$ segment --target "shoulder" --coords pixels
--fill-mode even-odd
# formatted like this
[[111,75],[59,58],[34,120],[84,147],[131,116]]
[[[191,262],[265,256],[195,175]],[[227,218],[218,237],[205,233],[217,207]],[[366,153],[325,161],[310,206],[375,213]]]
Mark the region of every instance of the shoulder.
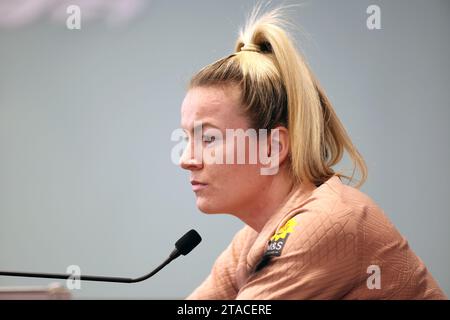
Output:
[[[363,194],[358,192],[354,193],[343,186],[338,177],[334,176],[318,188],[314,190],[309,199],[301,208],[290,217],[295,222],[295,227],[291,237],[297,240],[296,245],[304,245],[303,242],[307,245],[314,246],[320,239],[322,242],[331,241],[336,241],[346,237],[348,243],[350,238],[354,238],[357,230],[356,215],[354,213],[361,210],[353,205],[356,203],[369,203],[370,199]],[[356,198],[356,201],[351,200]]]
[[346,184],[342,183],[338,177],[334,176],[325,183],[321,196],[317,197],[320,203],[320,198],[329,198],[330,200],[324,202],[329,204],[323,210],[323,214],[327,215],[331,221],[340,225],[345,224],[346,230],[365,234],[365,238],[367,241],[369,236],[398,237],[399,234],[390,220],[382,208],[367,194],[356,188]]
[[289,221],[292,231],[287,240],[284,255],[295,255],[299,257],[298,263],[305,266],[313,264],[317,266],[329,264],[330,266],[344,259],[351,263],[356,263],[357,258],[358,238],[358,225],[352,217],[353,213],[352,208],[342,205],[339,199],[334,198],[329,201],[315,204],[311,203],[305,207],[303,211],[292,217]]
[[342,210],[347,210],[352,213],[348,216],[354,226],[355,230],[365,243],[371,242],[386,243],[403,240],[402,236],[391,221],[383,209],[368,195],[360,190],[348,185],[344,184],[338,179],[329,181],[328,185],[335,192],[337,199],[337,203],[336,208]]
[[340,298],[354,286],[360,278],[361,268],[357,252],[358,243],[357,230],[357,225],[351,217],[352,213],[351,207],[344,205],[335,192],[327,186],[323,185],[315,190],[305,203],[282,221],[274,236],[270,238],[268,246],[262,260],[256,269],[253,280],[255,284],[260,283],[265,284],[261,288],[265,294],[270,291],[266,287],[267,282],[271,283],[270,290],[278,288],[277,293],[283,297],[304,298]]
[[334,176],[314,191],[307,203],[290,217],[295,225],[285,246],[285,251],[310,252],[306,257],[317,262],[335,261],[341,259],[359,259],[369,242],[385,243],[399,240],[401,236],[379,206],[375,202],[371,197],[354,187],[343,184],[338,177]]

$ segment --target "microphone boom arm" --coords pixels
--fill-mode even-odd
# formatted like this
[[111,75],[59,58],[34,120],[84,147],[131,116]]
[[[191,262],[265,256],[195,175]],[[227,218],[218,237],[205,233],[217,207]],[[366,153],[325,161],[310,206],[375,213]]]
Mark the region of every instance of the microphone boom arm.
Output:
[[201,237],[196,231],[192,229],[176,242],[175,248],[166,260],[159,266],[151,272],[143,276],[136,278],[111,277],[101,276],[80,275],[66,274],[35,273],[8,271],[0,271],[0,276],[26,277],[41,278],[64,279],[68,280],[71,279],[75,280],[98,281],[106,282],[127,283],[134,283],[143,281],[153,276],[173,260],[182,255],[186,255],[202,241]]
[[91,281],[111,282],[120,283],[134,283],[143,281],[149,278],[154,275],[158,272],[173,260],[180,255],[179,254],[176,248],[169,257],[159,266],[150,273],[140,277],[136,278],[111,277],[101,276],[97,276],[85,275],[75,276],[71,274],[61,274],[39,273],[16,272],[6,271],[0,271],[0,276],[26,277],[41,278],[64,279],[69,279]]

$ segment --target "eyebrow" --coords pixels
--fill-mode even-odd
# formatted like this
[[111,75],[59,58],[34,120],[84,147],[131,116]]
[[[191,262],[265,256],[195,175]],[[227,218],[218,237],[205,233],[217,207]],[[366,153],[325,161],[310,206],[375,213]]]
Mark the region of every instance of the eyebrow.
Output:
[[[201,125],[203,128],[206,127],[212,127],[217,129],[222,130],[221,128],[209,122],[202,122]],[[189,131],[192,132],[196,129],[195,128],[201,127],[200,126],[200,125],[198,125],[196,126]]]

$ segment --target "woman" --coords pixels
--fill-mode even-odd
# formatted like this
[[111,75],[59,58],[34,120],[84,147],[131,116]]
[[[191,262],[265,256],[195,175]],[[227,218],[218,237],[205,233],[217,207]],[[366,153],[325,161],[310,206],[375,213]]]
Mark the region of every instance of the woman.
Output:
[[[180,160],[182,168],[189,170],[198,208],[205,213],[229,213],[240,219],[247,225],[237,233],[229,246],[218,258],[206,280],[187,299],[442,299],[446,297],[422,262],[372,199],[358,190],[367,178],[367,169],[363,159],[352,143],[323,90],[284,29],[280,8],[259,16],[256,9],[237,41],[234,53],[203,68],[192,78],[181,109],[181,125],[187,135],[188,144]],[[344,148],[363,177],[355,187],[343,184],[340,179],[354,180],[350,177],[333,171],[332,167],[342,159]],[[243,147],[236,143],[238,135],[229,137],[227,133],[252,132],[258,128],[257,134],[248,134],[244,140],[250,142]],[[250,161],[256,150],[249,146],[257,142],[256,154],[259,161]],[[244,159],[244,163],[235,160],[235,155]],[[270,167],[273,172],[263,174]],[[270,158],[270,162],[261,160],[265,157]]]

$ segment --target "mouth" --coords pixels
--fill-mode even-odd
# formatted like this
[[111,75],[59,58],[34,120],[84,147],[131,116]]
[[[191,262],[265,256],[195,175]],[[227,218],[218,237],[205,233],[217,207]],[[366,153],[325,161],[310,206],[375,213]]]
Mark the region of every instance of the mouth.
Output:
[[196,192],[200,190],[206,189],[207,185],[206,183],[202,183],[195,180],[193,180],[191,181],[192,189],[195,193]]

